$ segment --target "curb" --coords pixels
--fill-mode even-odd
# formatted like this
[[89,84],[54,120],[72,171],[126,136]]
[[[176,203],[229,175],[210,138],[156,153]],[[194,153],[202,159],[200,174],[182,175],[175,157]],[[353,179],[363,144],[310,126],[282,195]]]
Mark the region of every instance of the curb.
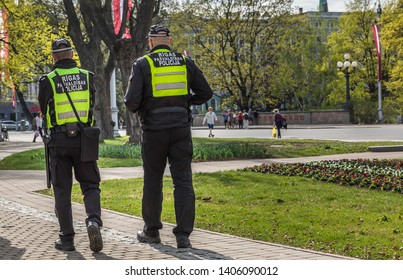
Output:
[[372,146],[368,147],[368,150],[371,152],[388,152],[403,151],[403,145],[395,145],[391,146]]

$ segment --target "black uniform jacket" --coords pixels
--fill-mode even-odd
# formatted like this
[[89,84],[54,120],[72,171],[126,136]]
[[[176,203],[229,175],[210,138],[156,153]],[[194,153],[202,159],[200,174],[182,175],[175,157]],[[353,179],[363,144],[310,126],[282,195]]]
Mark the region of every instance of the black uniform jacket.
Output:
[[[53,102],[53,92],[52,87],[49,80],[47,76],[43,76],[39,81],[39,90],[38,99],[41,111],[45,117],[44,120],[44,127],[46,123],[46,115],[52,113],[47,111],[47,107],[48,103]],[[80,147],[80,137],[68,138],[66,133],[58,133],[52,135],[52,140],[49,146],[58,147]],[[89,118],[91,120],[94,118],[92,110],[93,106],[94,106],[96,90],[94,82],[94,76],[92,72],[88,72],[90,73],[89,77],[90,91],[91,98],[90,105],[91,106]],[[77,63],[72,59],[65,59],[57,61],[54,65],[52,69],[60,68],[65,69],[77,67]]]
[[[148,61],[144,56],[134,61],[128,86],[124,99],[124,101],[129,111],[133,113],[139,112],[143,130],[159,130],[171,128],[190,126],[191,122],[191,118],[190,105],[199,105],[208,101],[212,97],[213,92],[200,69],[196,65],[190,58],[186,57],[186,63],[188,83],[188,88],[189,94],[184,97],[166,97],[157,99],[152,97],[151,70]],[[158,49],[164,49],[171,50],[169,46],[163,45],[158,45],[150,51],[153,52]],[[185,102],[179,98],[186,98]],[[179,109],[184,108],[183,112]],[[167,109],[165,108],[172,108],[172,110]],[[178,106],[179,110],[175,110]]]

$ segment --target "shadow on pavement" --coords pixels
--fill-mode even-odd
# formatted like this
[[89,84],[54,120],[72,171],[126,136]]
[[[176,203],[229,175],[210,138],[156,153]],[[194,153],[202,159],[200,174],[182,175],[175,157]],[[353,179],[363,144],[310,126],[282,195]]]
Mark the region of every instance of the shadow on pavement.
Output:
[[164,254],[170,255],[182,260],[231,260],[234,258],[229,257],[213,251],[202,249],[192,248],[182,249],[178,249],[175,247],[169,245],[159,244],[150,244],[150,246]]
[[24,254],[26,250],[27,249],[23,249],[11,246],[11,242],[7,239],[0,237],[0,260],[20,260]]

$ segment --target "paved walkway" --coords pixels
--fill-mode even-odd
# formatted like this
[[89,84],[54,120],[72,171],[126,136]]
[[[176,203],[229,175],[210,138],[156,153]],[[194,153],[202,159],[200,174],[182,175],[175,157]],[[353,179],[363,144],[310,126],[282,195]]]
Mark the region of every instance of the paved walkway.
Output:
[[[173,225],[166,223],[161,231],[162,243],[154,246],[139,243],[135,238],[135,234],[143,225],[141,218],[103,209],[103,217],[104,225],[102,232],[104,243],[104,248],[102,252],[96,253],[90,251],[84,222],[85,212],[83,205],[73,203],[73,216],[75,221],[76,239],[75,237],[76,251],[66,253],[53,249],[54,241],[58,236],[58,223],[53,211],[53,199],[36,193],[33,191],[46,188],[45,175],[44,171],[6,171],[0,170],[0,260],[56,260],[74,259],[78,260],[89,259],[146,260],[178,260],[182,259],[197,260],[324,260],[350,259],[342,256],[328,254],[232,236],[198,229],[190,236],[194,249],[176,250],[176,243],[172,231]],[[244,160],[228,162],[221,162],[193,163],[193,172],[211,172],[221,170],[236,169],[260,164],[264,162],[303,162],[315,160],[347,158],[390,158],[403,157],[403,152],[383,153],[370,153],[340,155],[321,157],[298,158],[290,159]],[[101,169],[102,180],[125,178],[142,177],[142,167],[132,167],[130,168],[119,168]],[[40,143],[23,143],[3,142],[0,146],[0,159],[13,153],[42,146]]]

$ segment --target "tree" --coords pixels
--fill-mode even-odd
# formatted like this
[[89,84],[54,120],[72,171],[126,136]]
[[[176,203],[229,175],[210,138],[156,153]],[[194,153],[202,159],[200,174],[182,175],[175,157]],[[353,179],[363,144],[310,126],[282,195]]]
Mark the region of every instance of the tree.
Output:
[[289,110],[299,110],[320,109],[325,101],[328,91],[326,87],[326,80],[327,76],[323,69],[322,61],[327,55],[325,44],[317,38],[324,38],[326,35],[322,29],[316,29],[312,27],[309,20],[303,15],[296,15],[291,17],[288,25],[283,28],[283,33],[279,40],[279,52],[275,75],[275,79],[272,80],[273,86],[273,90],[276,94],[278,101],[281,105]]
[[[331,56],[328,67],[336,72],[336,67],[337,61],[342,60],[345,53],[349,53],[353,59],[359,63],[359,67],[355,73],[351,75],[350,83],[351,91],[351,100],[354,111],[354,122],[373,123],[377,118],[377,102],[378,98],[377,83],[377,59],[375,49],[374,38],[372,32],[372,25],[376,17],[375,11],[373,10],[374,2],[370,0],[351,0],[348,6],[348,12],[344,15],[340,17],[339,24],[340,29],[331,35],[328,42]],[[331,94],[330,99],[337,100],[342,104],[345,93],[342,86],[345,82],[340,72],[339,86],[334,86],[335,90]],[[363,99],[358,96],[369,96],[370,98],[363,103]],[[366,102],[371,102],[371,107],[364,103]],[[383,66],[385,74],[387,72],[387,68]],[[372,111],[367,109],[372,107]],[[388,66],[385,62],[384,66]]]
[[[157,14],[159,10],[160,0],[138,0],[134,1],[124,0],[121,7],[123,15],[128,15],[122,17],[120,27],[116,34],[114,23],[112,16],[112,0],[78,0],[80,14],[79,18],[72,0],[63,0],[68,18],[68,31],[73,41],[79,55],[82,66],[94,72],[98,78],[97,85],[100,97],[97,101],[95,108],[95,114],[98,120],[101,120],[100,125],[106,139],[113,136],[112,133],[109,90],[109,83],[111,75],[116,66],[119,67],[122,76],[122,80],[128,82],[132,63],[134,59],[144,54],[147,47],[146,36],[151,25],[153,16]],[[128,125],[128,132],[131,136],[130,142],[137,144],[140,143],[140,126],[137,116],[129,115],[132,125]],[[126,31],[128,36],[124,36]]]
[[288,25],[292,0],[275,0],[271,1],[255,0],[194,0],[185,5],[183,13],[176,13],[171,19],[173,34],[183,34],[179,39],[174,41],[176,46],[180,46],[189,51],[191,55],[204,71],[213,89],[226,94],[225,103],[231,107],[235,103],[241,110],[260,104],[275,103],[272,85],[278,60],[279,40],[284,27]]
[[24,98],[23,92],[27,90],[27,85],[37,81],[39,77],[38,73],[43,73],[43,67],[50,62],[50,58],[49,54],[50,46],[49,38],[52,38],[52,29],[47,25],[48,21],[47,10],[36,1],[21,1],[17,3],[11,0],[2,0],[0,3],[0,8],[7,17],[4,23],[7,34],[2,40],[4,45],[8,47],[9,53],[7,60],[1,66],[1,70],[4,74],[5,79],[3,81],[4,85],[15,90],[25,115],[30,122],[34,119],[26,104]]
[[[397,115],[403,115],[403,59],[402,61],[403,53],[403,31],[401,27],[403,26],[403,0],[393,0],[384,10],[382,18],[381,39],[383,50],[390,54],[390,81],[385,83],[386,87],[390,92],[390,96],[385,98],[385,106],[390,114],[394,116]],[[388,117],[392,119],[392,116]]]

